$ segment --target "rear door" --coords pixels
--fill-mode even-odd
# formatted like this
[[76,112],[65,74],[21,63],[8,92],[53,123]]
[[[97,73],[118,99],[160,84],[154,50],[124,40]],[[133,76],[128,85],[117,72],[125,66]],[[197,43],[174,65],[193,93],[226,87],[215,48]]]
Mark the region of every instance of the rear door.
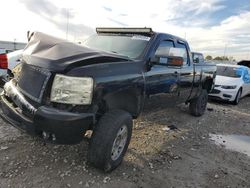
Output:
[[193,84],[194,84],[197,82],[195,78],[195,73],[196,73],[194,69],[195,68],[192,63],[191,60],[191,54],[189,54],[188,46],[187,46],[185,42],[181,41],[177,41],[176,47],[185,49],[186,54],[185,52],[184,58],[183,56],[184,61],[183,65],[180,71],[180,75],[179,92],[179,102],[185,102],[190,96],[191,98],[191,93],[193,88]]

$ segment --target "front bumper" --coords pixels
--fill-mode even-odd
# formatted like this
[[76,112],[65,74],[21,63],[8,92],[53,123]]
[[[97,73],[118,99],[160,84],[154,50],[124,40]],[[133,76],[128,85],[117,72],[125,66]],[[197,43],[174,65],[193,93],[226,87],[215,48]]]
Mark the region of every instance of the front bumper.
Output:
[[210,94],[209,92],[209,98],[214,99],[220,100],[229,101],[231,102],[235,100],[237,93],[238,90],[236,89],[225,89],[218,87],[214,87],[216,88],[212,90]]
[[[28,103],[25,99],[20,93],[16,92],[14,96],[15,97],[15,101],[12,100],[3,93],[1,95],[0,108],[2,112],[0,114],[3,119],[18,128],[25,131],[30,134],[39,136],[49,141],[61,144],[74,144],[80,142],[83,138],[85,133],[90,127],[94,122],[94,114],[90,113],[76,113],[68,112],[45,106],[42,106],[36,109]],[[27,112],[30,112],[28,116],[27,117]],[[19,97],[22,100],[18,100]],[[15,92],[14,90],[10,92]]]

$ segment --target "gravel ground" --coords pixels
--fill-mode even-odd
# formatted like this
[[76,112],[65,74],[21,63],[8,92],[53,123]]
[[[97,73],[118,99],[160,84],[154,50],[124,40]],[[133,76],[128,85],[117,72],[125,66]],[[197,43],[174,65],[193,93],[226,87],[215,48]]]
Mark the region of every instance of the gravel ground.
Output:
[[181,105],[175,108],[167,108],[164,102],[164,97],[155,97],[147,104],[144,112],[138,119],[134,121],[134,127],[132,140],[122,165],[111,173],[107,174],[86,164],[86,158],[88,143],[85,141],[77,145],[70,146],[47,144],[43,143],[40,139],[31,137],[17,130],[1,120],[0,121],[0,188],[11,187],[54,187],[107,187],[111,188],[120,187],[235,187],[250,187],[250,157],[244,154],[229,150],[215,144],[210,139],[209,134],[220,134],[222,135],[233,134],[250,136],[250,97],[243,98],[238,106],[215,102],[209,102],[206,114],[200,118],[192,117],[188,112],[188,107]]

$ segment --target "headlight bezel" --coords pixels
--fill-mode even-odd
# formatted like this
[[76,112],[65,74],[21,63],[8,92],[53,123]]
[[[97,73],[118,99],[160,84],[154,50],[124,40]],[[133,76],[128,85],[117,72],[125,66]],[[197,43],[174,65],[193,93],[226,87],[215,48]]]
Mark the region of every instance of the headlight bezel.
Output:
[[91,105],[93,97],[94,87],[94,80],[93,78],[88,76],[84,77],[68,76],[69,75],[60,74],[56,74],[54,77],[51,87],[50,97],[50,101],[54,103],[64,104],[79,105]]

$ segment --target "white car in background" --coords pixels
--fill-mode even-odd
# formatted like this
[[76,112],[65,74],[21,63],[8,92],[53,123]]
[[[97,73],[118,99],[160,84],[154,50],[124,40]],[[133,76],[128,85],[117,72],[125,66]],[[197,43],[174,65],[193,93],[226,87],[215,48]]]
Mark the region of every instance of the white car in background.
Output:
[[8,62],[8,69],[12,71],[15,66],[20,63],[20,58],[21,60],[23,50],[17,50],[12,52],[11,52],[7,54]]
[[1,50],[0,53],[0,86],[3,86],[6,81],[8,81],[9,77],[13,77],[12,69],[13,70],[20,62],[20,58],[21,60],[23,50],[16,50],[16,51],[8,53],[9,54],[3,53],[1,55]]
[[245,96],[250,94],[250,69],[247,67],[238,65],[218,64],[217,67],[217,73],[215,81],[215,86],[214,88],[208,96],[212,99],[224,100],[226,101],[233,102],[234,104],[238,104],[241,98]]

